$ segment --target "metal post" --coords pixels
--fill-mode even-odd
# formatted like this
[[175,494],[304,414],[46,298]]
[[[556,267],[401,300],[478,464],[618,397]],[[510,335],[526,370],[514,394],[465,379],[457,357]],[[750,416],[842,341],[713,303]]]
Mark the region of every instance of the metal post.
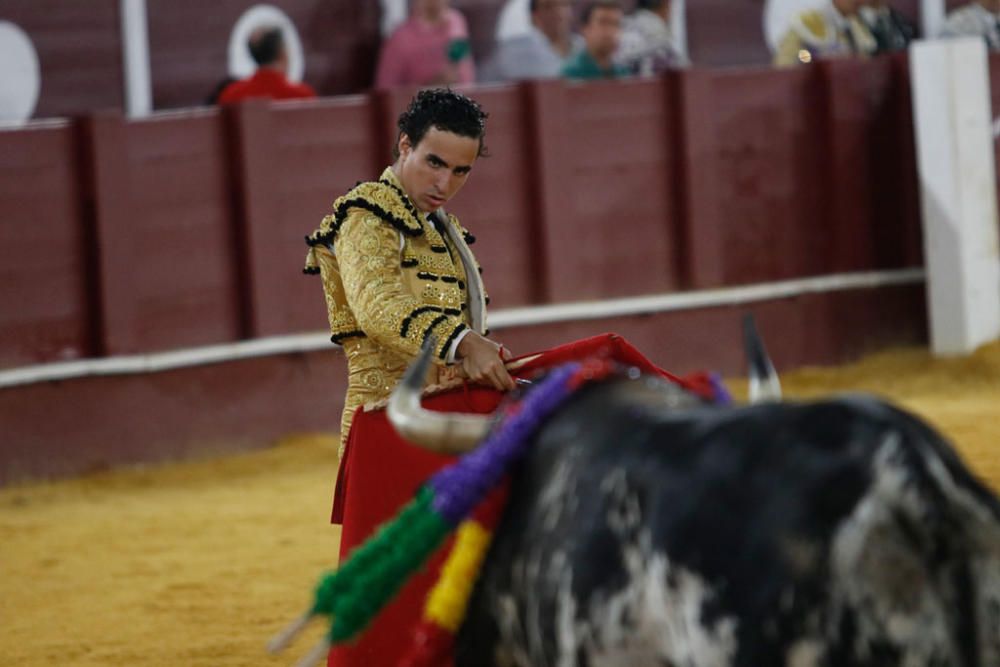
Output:
[[146,4],[146,0],[120,0],[120,6],[125,110],[128,117],[135,118],[149,115],[152,111],[152,96]]
[[937,37],[940,33],[943,27],[946,13],[946,7],[945,0],[920,0],[920,11],[921,35],[926,39]]

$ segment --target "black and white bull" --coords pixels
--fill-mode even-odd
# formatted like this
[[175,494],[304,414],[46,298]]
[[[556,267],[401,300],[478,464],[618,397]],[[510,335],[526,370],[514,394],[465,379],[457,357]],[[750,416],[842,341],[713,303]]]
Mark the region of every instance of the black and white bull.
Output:
[[[947,442],[917,418],[872,397],[848,397],[809,403],[768,403],[728,408],[705,405],[673,385],[653,377],[624,378],[585,387],[543,425],[513,479],[509,504],[491,547],[457,641],[456,666],[586,667],[845,666],[1000,666],[1000,503],[968,471]],[[447,426],[444,416],[413,411],[413,386],[400,389],[393,412],[408,436],[429,446],[475,430],[472,417]]]

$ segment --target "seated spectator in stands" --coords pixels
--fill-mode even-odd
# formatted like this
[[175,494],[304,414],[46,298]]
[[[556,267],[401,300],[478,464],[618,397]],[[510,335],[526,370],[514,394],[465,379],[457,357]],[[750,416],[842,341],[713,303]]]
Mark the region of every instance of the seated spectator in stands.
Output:
[[572,33],[572,0],[530,0],[531,27],[528,33],[509,38],[499,44],[493,57],[482,77],[486,81],[508,81],[556,78],[560,76],[563,65],[573,52],[583,48],[582,40]]
[[655,74],[671,68],[683,67],[689,64],[686,58],[676,45],[669,21],[670,17],[671,0],[639,0],[635,12],[625,19],[620,46],[616,60],[632,73],[646,76]]
[[990,50],[1000,50],[1000,0],[976,0],[948,14],[941,36],[946,37],[975,36],[983,38]]
[[219,104],[233,103],[252,98],[280,99],[316,98],[316,92],[308,84],[291,82],[287,77],[288,63],[288,55],[281,27],[265,27],[254,30],[248,41],[249,52],[259,67],[251,78],[233,82],[224,88],[218,98]]
[[470,54],[467,24],[461,13],[450,7],[450,0],[413,0],[410,17],[389,38],[383,45],[378,64],[375,84],[377,88],[388,88],[407,85],[424,86],[447,86],[453,84],[466,84],[475,82],[475,68]]
[[774,56],[774,65],[787,66],[813,62],[818,59],[834,57],[857,56],[865,57],[876,53],[877,44],[874,36],[858,15],[859,8],[867,4],[867,0],[830,0],[827,4],[817,9],[808,10],[796,16],[779,44]]
[[859,14],[864,22],[871,32],[877,42],[877,53],[887,53],[905,50],[916,37],[917,31],[914,23],[890,6],[887,0],[870,0],[870,4],[861,8]]
[[627,76],[628,72],[625,68],[614,62],[614,57],[619,47],[623,17],[623,11],[619,3],[612,0],[590,1],[585,5],[582,16],[582,26],[580,31],[584,42],[584,48],[569,58],[562,70],[563,76],[571,79],[590,80],[612,78]]

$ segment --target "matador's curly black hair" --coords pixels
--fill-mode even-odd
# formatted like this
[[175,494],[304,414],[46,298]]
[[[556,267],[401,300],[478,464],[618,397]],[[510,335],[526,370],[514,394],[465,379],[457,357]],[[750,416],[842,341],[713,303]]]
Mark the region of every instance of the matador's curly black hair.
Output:
[[[449,89],[426,89],[417,93],[406,110],[399,116],[398,125],[400,136],[405,133],[414,147],[422,140],[429,128],[433,127],[462,136],[479,140],[479,156],[487,156],[484,140],[488,115],[475,100]],[[394,148],[395,158],[398,150]]]

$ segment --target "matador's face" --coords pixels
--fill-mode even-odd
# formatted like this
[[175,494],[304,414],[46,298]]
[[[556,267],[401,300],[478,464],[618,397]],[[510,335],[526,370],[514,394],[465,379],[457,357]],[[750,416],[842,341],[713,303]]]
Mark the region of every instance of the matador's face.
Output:
[[398,147],[400,156],[397,165],[397,174],[407,194],[420,211],[428,213],[441,207],[455,195],[465,183],[479,153],[479,140],[431,127],[417,145],[413,146],[406,133],[401,134]]

